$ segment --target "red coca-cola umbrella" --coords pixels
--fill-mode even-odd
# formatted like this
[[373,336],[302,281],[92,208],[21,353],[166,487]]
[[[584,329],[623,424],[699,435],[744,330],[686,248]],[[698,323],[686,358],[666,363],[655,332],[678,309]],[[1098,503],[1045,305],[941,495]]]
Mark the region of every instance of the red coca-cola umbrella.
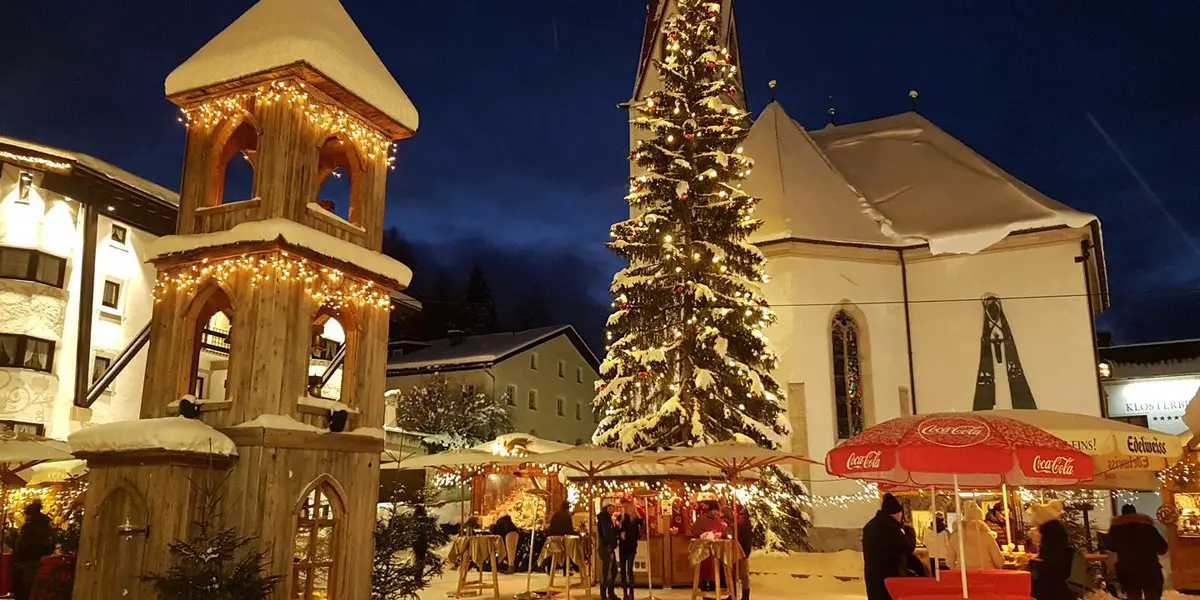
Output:
[[992,415],[952,413],[935,413],[890,420],[870,428],[838,445],[827,453],[825,462],[828,473],[844,477],[920,487],[957,485],[970,488],[999,487],[1003,484],[1031,486],[1071,485],[1092,480],[1093,464],[1089,456],[1043,430],[1016,420]]
[[[1005,485],[1043,486],[1073,485],[1093,478],[1093,462],[1089,456],[1044,430],[1016,420],[987,414],[936,413],[890,420],[870,428],[830,450],[825,457],[826,469],[830,474],[909,487],[954,487],[957,513],[962,514],[958,491],[960,487],[995,488]],[[968,597],[965,565],[961,570],[962,598]],[[959,555],[964,557],[963,536],[959,536]]]

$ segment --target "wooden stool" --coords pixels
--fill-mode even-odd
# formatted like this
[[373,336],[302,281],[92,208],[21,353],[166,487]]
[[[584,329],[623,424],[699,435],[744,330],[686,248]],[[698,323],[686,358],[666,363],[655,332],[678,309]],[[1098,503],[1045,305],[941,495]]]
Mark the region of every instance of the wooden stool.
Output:
[[[550,595],[561,593],[565,594],[565,598],[569,600],[571,596],[572,584],[571,577],[569,569],[572,561],[568,558],[564,558],[562,566],[564,569],[564,577],[565,583],[560,586],[555,586],[555,581],[557,570],[560,567],[558,555],[552,555],[551,560],[551,565],[549,573],[549,582],[545,590]],[[585,565],[578,565],[579,569],[578,578],[578,587],[587,587],[590,596],[590,586],[586,580],[585,572],[586,570]]]
[[500,600],[496,563],[497,561],[494,556],[491,561],[492,568],[490,569],[492,581],[489,583],[484,581],[484,573],[482,565],[479,568],[478,580],[471,582],[467,581],[470,562],[469,558],[465,558],[461,561],[458,585],[456,591],[456,597],[472,596],[477,594],[483,595],[485,589],[492,589],[494,600]]
[[[500,600],[498,578],[498,560],[501,542],[499,536],[473,536],[469,538],[461,538],[455,542],[452,551],[457,550],[456,554],[460,563],[458,584],[455,593],[456,598],[470,595],[483,595],[485,590],[491,589],[494,600]],[[468,581],[468,573],[473,559],[478,559],[479,575],[477,581]],[[483,562],[490,562],[491,582],[485,582]],[[478,550],[477,544],[487,544],[487,557],[482,556]]]
[[[563,593],[568,600],[571,594],[572,584],[570,572],[570,565],[574,562],[579,569],[579,587],[585,587],[590,597],[590,567],[586,547],[583,540],[577,536],[549,536],[543,546],[543,555],[541,559],[543,565],[548,553],[550,558],[549,581],[548,586],[543,590],[549,595]],[[560,563],[563,568],[565,583],[560,586],[555,586],[555,580]]]
[[691,600],[703,599],[708,600],[721,600],[725,597],[722,593],[721,578],[723,573],[729,588],[729,597],[732,599],[736,582],[731,564],[722,560],[718,557],[707,559],[714,561],[714,592],[701,592],[700,587],[700,576],[704,563],[702,562],[694,566],[693,584],[691,595]]

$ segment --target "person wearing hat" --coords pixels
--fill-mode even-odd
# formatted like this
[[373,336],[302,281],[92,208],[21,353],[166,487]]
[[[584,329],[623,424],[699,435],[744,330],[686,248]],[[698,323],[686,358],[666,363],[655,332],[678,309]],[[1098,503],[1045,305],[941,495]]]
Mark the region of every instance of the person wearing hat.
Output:
[[1070,542],[1067,530],[1061,519],[1063,512],[1063,503],[1057,499],[1044,504],[1034,504],[1029,511],[1033,528],[1031,537],[1038,545],[1037,557],[1030,561],[1028,568],[1031,572],[1031,596],[1036,600],[1073,600],[1077,597],[1068,584],[1071,574],[1075,551]]
[[1148,515],[1140,514],[1132,504],[1122,506],[1121,515],[1112,519],[1108,535],[1108,549],[1117,554],[1116,573],[1117,579],[1129,600],[1159,600],[1162,596],[1164,581],[1159,557],[1168,551],[1167,543]]
[[42,512],[43,504],[36,499],[24,508],[25,522],[20,528],[12,557],[13,565],[13,581],[12,585],[13,597],[17,600],[28,600],[41,559],[52,554],[55,548],[54,531],[50,518]]
[[[968,501],[963,507],[963,514],[950,541],[947,562],[951,569],[957,569],[965,565],[965,569],[1001,569],[1004,564],[1004,559],[996,542],[993,538],[982,508],[972,501]],[[960,536],[963,553],[959,554]]]
[[902,577],[908,575],[907,560],[911,552],[903,527],[903,507],[893,495],[889,493],[884,495],[881,506],[876,515],[863,527],[863,543],[864,577],[868,600],[892,600],[884,581],[890,577]]
[[942,512],[938,511],[923,536],[924,543],[929,552],[930,573],[943,569],[948,555],[950,538],[951,533],[947,525],[946,515]]

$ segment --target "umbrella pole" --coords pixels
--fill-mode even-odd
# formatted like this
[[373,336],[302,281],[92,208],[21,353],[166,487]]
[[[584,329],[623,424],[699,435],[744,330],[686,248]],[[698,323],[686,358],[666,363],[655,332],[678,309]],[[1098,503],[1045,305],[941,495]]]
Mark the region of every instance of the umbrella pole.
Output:
[[[532,572],[534,568],[534,552],[536,536],[536,533],[538,529],[538,513],[535,508],[535,513],[534,524],[531,530],[530,545],[529,551],[530,555],[527,576],[526,597],[532,597],[531,584]],[[540,499],[539,501],[538,506],[540,506]]]
[[1008,491],[1006,483],[1002,483],[1002,503],[1004,515],[1004,522],[1007,545],[1013,545],[1014,541],[1012,535],[1010,518],[1009,514]]
[[[738,506],[736,500],[736,493],[734,489],[735,478],[730,477],[730,495],[732,508],[733,528],[733,540],[734,546],[738,546]],[[729,588],[731,592],[731,598],[737,598],[737,588],[739,583],[737,573],[735,572],[732,579],[729,583]],[[735,562],[734,569],[740,569],[741,565]],[[743,560],[749,560],[747,555]]]
[[[936,527],[936,487],[931,486],[931,528],[931,532],[935,538],[938,534]],[[936,552],[936,548],[930,552],[931,559],[931,568],[934,572],[934,577],[936,581],[940,581],[940,571],[938,559]],[[930,546],[926,543],[927,548]]]
[[957,473],[954,473],[953,479],[956,513],[959,525],[956,532],[958,540],[958,559],[960,570],[962,593],[962,598],[967,599],[968,595],[967,578],[965,560],[965,549],[964,532],[962,527],[963,521],[963,515],[961,505],[961,498]]

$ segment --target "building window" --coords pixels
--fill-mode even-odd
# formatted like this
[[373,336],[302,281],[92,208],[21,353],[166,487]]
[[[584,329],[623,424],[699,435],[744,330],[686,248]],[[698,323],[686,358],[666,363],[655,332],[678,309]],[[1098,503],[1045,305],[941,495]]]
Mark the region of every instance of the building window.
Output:
[[40,436],[44,435],[44,425],[40,424],[8,420],[0,420],[0,431],[10,432]]
[[582,421],[582,403],[577,402],[575,406],[575,421]]
[[530,370],[539,370],[539,365],[538,354],[535,352],[530,354]]
[[101,303],[102,307],[117,311],[120,309],[120,305],[122,286],[120,282],[108,278],[104,283]]
[[528,409],[533,410],[537,410],[538,406],[537,405],[538,396],[537,398],[537,391],[532,389],[528,391],[527,398],[527,405]]
[[508,406],[516,407],[517,403],[516,399],[518,392],[516,385],[508,385],[506,389],[506,402]]
[[577,383],[583,383],[583,374],[582,369],[581,367],[577,367],[576,373],[576,377]]
[[10,334],[0,334],[0,367],[9,367],[22,368],[46,372],[51,372],[53,366],[54,342],[24,335]]
[[111,230],[110,238],[113,243],[120,245],[127,245],[128,229],[121,225],[113,224]]
[[19,175],[19,183],[18,200],[23,204],[28,204],[28,202],[33,181],[33,174],[27,171],[21,171]]
[[33,281],[56,287],[63,288],[66,259],[30,249],[5,247],[0,247],[0,277]]
[[848,439],[862,432],[864,423],[862,379],[857,327],[852,317],[845,311],[838,311],[833,320],[831,327],[834,394],[838,439]]
[[566,366],[565,361],[558,361],[558,378],[565,378]]
[[314,600],[329,598],[336,572],[337,549],[335,544],[339,521],[339,507],[333,491],[328,485],[321,485],[310,491],[301,505],[298,517],[294,545],[292,599]]
[[557,397],[556,400],[556,412],[557,416],[562,417],[566,417],[566,399],[563,397]]
[[112,359],[106,356],[97,355],[93,357],[93,361],[91,379],[91,384],[95,385],[108,370],[111,367]]

